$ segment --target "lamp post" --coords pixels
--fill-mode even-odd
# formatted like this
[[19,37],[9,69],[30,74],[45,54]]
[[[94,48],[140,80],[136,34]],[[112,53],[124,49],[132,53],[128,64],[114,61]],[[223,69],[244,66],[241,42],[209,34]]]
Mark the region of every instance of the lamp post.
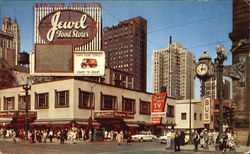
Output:
[[23,88],[25,91],[25,138],[27,141],[28,137],[28,104],[29,106],[28,99],[28,91],[31,90],[31,86],[28,84],[24,85],[23,84]]
[[217,58],[215,60],[217,71],[217,97],[219,105],[219,137],[222,138],[223,128],[223,96],[223,66],[224,68],[223,64],[226,59],[227,59],[226,55],[226,51],[221,45],[217,45],[216,48],[217,54]]
[[93,124],[92,126],[93,122],[92,124],[93,120],[92,114],[93,112],[93,87],[97,84],[93,84],[95,85],[91,86],[91,90],[90,103],[90,112],[89,123],[89,127],[91,131],[91,137],[90,135],[91,139],[90,141],[93,141]]

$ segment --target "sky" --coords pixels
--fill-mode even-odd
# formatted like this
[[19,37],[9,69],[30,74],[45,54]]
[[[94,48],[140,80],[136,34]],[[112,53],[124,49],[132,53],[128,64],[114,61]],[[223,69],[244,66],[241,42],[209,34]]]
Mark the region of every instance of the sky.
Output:
[[[126,20],[135,17],[140,16],[147,20],[147,33],[148,31],[147,40],[147,91],[152,93],[152,55],[154,50],[168,47],[169,36],[172,36],[173,42],[179,42],[196,56],[196,62],[202,54],[205,49],[212,58],[216,58],[216,53],[215,48],[218,43],[222,44],[228,52],[228,58],[225,64],[229,66],[232,62],[232,57],[230,53],[231,45],[231,41],[228,36],[230,32],[232,32],[232,0],[185,0],[154,0],[140,0],[134,1],[130,0],[126,1],[116,0],[101,0],[95,1],[87,0],[83,1],[77,0],[59,1],[33,0],[0,0],[0,20],[2,21],[3,17],[7,16],[17,20],[21,33],[21,51],[31,52],[34,48],[34,44],[33,40],[34,32],[34,12],[33,7],[35,3],[40,3],[44,2],[50,3],[54,2],[75,3],[91,3],[95,2],[102,3],[102,11],[103,27],[117,25],[119,21]],[[200,81],[196,78],[195,95],[196,99],[200,97]]]

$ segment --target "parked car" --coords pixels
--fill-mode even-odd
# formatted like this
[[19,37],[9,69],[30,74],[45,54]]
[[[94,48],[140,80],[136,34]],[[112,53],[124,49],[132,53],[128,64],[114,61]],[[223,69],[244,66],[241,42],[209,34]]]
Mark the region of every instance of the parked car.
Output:
[[141,133],[134,135],[131,136],[133,142],[134,141],[142,142],[145,141],[154,141],[158,138],[154,135],[153,135],[149,132],[141,132]]

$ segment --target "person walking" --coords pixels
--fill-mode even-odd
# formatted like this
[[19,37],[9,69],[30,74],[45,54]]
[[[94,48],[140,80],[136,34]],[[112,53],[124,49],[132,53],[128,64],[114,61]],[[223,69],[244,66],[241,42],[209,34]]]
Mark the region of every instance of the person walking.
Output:
[[195,130],[193,140],[195,148],[194,150],[197,152],[198,151],[198,147],[200,139],[200,135],[198,134],[197,130]]
[[128,131],[127,144],[131,143],[131,131]]
[[47,133],[46,129],[45,131],[44,129],[42,132],[42,139],[44,143],[46,143]]
[[13,143],[16,143],[16,133],[14,129],[12,131],[12,135]]
[[180,152],[181,136],[180,132],[176,132],[174,140],[175,142],[175,147],[174,145],[175,149],[175,152]]
[[48,134],[50,141],[51,144],[53,140],[53,131],[51,129],[49,132],[49,136]]
[[122,137],[122,135],[121,131],[117,133],[116,138],[116,139],[118,143],[118,145],[121,145]]

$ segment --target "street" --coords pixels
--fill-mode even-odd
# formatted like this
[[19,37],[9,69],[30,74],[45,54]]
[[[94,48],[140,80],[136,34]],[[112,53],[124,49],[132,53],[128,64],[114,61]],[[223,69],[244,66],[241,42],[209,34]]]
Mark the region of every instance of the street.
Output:
[[[174,153],[174,151],[172,150],[165,150],[165,144],[161,144],[158,142],[152,142],[134,143],[127,145],[125,141],[121,146],[118,146],[116,142],[113,141],[109,142],[86,142],[78,141],[77,144],[73,144],[67,143],[63,145],[56,141],[55,139],[53,143],[37,143],[33,144],[25,142],[19,142],[15,144],[9,140],[7,141],[0,141],[0,153],[54,153],[58,154],[69,153],[97,153],[101,154],[120,153]],[[193,153],[193,145],[187,145],[181,147],[181,152],[179,153]],[[249,151],[249,147],[243,146],[239,146],[241,147],[237,149],[237,152],[245,152]],[[200,150],[198,153],[212,153],[210,152],[219,153],[214,151],[215,150],[211,148],[209,152],[209,150],[205,151]]]

